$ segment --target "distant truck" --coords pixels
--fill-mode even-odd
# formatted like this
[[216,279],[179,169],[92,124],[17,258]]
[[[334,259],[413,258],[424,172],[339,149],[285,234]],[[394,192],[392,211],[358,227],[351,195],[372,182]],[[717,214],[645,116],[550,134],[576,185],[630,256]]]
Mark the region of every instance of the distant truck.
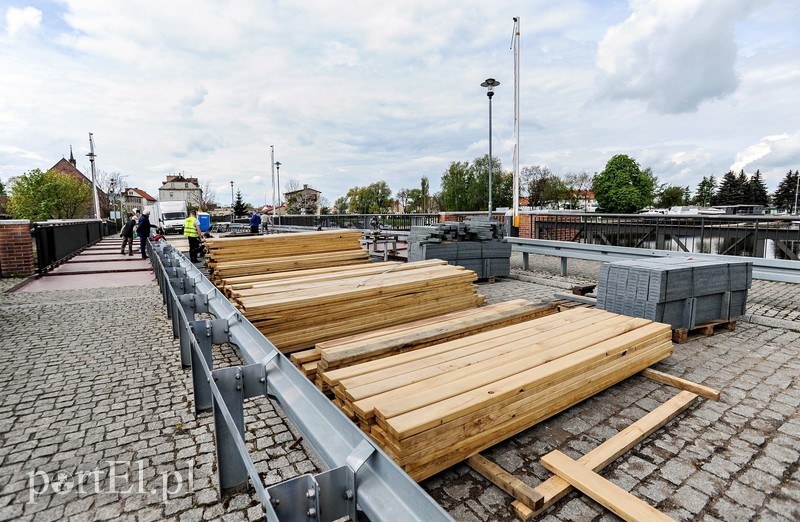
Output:
[[163,228],[165,234],[175,233],[182,234],[184,227],[184,221],[188,215],[186,201],[161,201],[156,203],[151,207],[151,222],[154,226]]

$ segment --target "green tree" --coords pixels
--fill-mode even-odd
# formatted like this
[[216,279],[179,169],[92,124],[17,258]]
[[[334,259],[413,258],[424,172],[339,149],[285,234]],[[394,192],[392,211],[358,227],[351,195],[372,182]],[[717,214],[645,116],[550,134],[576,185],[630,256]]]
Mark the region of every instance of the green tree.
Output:
[[755,174],[753,174],[747,184],[747,204],[767,206],[769,205],[769,197],[766,184],[759,170],[757,170]]
[[43,172],[37,168],[11,180],[10,212],[15,218],[35,220],[58,219],[74,219],[86,216],[90,203],[93,199],[91,186],[71,176],[54,171]]
[[349,200],[345,195],[336,199],[334,203],[334,207],[337,214],[344,214],[348,212],[348,208]]
[[713,203],[715,205],[738,205],[747,203],[748,181],[747,177],[742,170],[738,176],[731,171],[727,172],[723,177]]
[[716,189],[716,178],[712,175],[708,176],[704,176],[702,180],[698,185],[696,194],[693,200],[694,204],[704,207],[710,206],[715,197]]
[[656,205],[660,208],[670,208],[674,206],[679,206],[683,204],[685,199],[685,189],[677,186],[667,186],[660,194]]
[[233,206],[233,211],[235,216],[242,216],[246,215],[247,211],[249,205],[244,202],[242,197],[241,190],[237,189],[236,193],[236,197]]
[[348,212],[365,214],[372,213],[388,213],[391,209],[391,191],[388,185],[385,181],[380,181],[371,184],[365,187],[351,187],[345,197],[347,201]]
[[599,205],[608,212],[625,213],[633,213],[652,204],[657,180],[649,169],[642,171],[638,163],[627,155],[616,155],[609,160],[603,171],[594,177],[592,187],[596,199]]
[[6,190],[5,186],[2,181],[1,179],[0,181],[0,196],[5,196],[6,194]]
[[790,169],[779,184],[773,196],[773,202],[776,207],[782,211],[789,212],[798,212],[794,207],[797,196],[797,184],[800,177],[800,171],[796,170],[793,173]]

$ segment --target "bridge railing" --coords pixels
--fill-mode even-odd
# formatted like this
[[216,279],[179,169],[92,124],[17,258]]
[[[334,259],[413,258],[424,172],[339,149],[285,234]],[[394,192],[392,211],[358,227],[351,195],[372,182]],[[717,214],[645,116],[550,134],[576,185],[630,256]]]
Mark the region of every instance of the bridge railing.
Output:
[[43,275],[48,271],[83,249],[99,241],[103,236],[116,231],[116,225],[111,230],[108,223],[98,220],[51,220],[53,221],[37,222],[33,224],[33,234],[35,239],[37,259],[37,271],[39,275]]
[[310,215],[289,215],[277,216],[272,219],[274,225],[332,228],[347,228],[364,230],[372,228],[374,222],[382,229],[402,231],[408,231],[413,226],[431,225],[439,222],[439,214],[434,213],[426,214],[344,214]]
[[617,247],[653,249],[689,253],[742,256],[761,258],[798,260],[800,253],[800,216],[699,215],[615,214],[549,212],[521,214],[519,237],[555,241],[564,241]]

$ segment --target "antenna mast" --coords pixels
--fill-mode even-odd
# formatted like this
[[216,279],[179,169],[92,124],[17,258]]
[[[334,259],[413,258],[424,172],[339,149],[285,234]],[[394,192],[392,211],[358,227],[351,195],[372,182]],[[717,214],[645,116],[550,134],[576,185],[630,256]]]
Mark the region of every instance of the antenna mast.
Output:
[[93,135],[90,131],[89,135],[90,151],[87,155],[90,161],[92,178],[92,186],[94,199],[95,217],[97,219],[101,219],[98,194],[96,182],[95,163],[95,159],[96,155],[94,152],[94,148]]

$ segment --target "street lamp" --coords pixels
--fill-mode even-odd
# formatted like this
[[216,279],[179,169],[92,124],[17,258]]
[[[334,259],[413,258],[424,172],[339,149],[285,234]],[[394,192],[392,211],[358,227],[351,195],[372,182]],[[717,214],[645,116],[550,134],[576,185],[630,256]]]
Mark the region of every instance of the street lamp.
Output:
[[488,182],[489,188],[489,201],[488,216],[490,220],[492,217],[492,207],[493,209],[492,200],[492,98],[494,94],[493,88],[501,84],[493,78],[489,78],[480,84],[481,86],[487,88],[487,94],[489,101],[489,178]]
[[[282,208],[281,207],[280,176],[280,170],[281,162],[277,161],[275,164],[277,172],[277,176],[278,198],[278,209]],[[280,212],[278,212],[278,224],[280,224]]]
[[231,207],[231,223],[235,222],[234,221],[234,181],[230,181],[231,189],[231,202],[232,200]]

